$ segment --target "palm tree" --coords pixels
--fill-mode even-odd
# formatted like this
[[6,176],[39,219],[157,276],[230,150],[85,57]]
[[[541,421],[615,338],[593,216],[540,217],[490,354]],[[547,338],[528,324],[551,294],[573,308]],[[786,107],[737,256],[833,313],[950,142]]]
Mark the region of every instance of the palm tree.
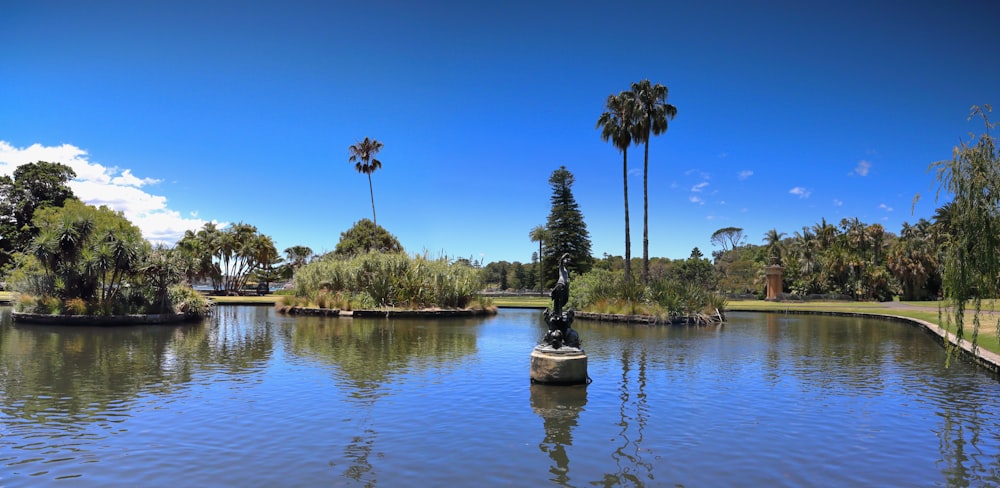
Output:
[[355,163],[355,169],[360,173],[366,174],[368,177],[373,214],[373,223],[377,224],[373,192],[371,180],[371,174],[382,167],[382,163],[373,157],[383,148],[383,144],[377,140],[366,137],[364,140],[353,145],[349,146],[349,162]]
[[543,260],[542,258],[543,254],[542,243],[548,239],[548,233],[546,228],[542,225],[537,225],[529,231],[529,236],[532,242],[539,242],[539,250],[538,254],[539,258],[538,264],[539,270],[539,291],[542,292],[543,282]]
[[643,262],[642,279],[643,283],[648,283],[649,272],[648,267],[648,160],[649,141],[652,136],[659,135],[666,132],[668,128],[668,122],[676,116],[677,110],[675,106],[667,103],[668,91],[667,87],[658,83],[653,86],[648,78],[632,84],[631,91],[636,102],[633,140],[637,143],[644,143],[643,190]]
[[773,264],[781,264],[781,240],[786,234],[782,232],[779,232],[775,229],[771,229],[765,233],[764,240],[768,254],[771,259],[775,260]]
[[606,102],[605,112],[601,114],[595,127],[601,129],[601,139],[606,142],[610,140],[615,147],[622,151],[623,157],[623,175],[625,218],[625,282],[631,281],[631,251],[630,230],[629,226],[627,149],[632,144],[634,119],[636,103],[632,93],[625,91],[615,95],[609,95]]

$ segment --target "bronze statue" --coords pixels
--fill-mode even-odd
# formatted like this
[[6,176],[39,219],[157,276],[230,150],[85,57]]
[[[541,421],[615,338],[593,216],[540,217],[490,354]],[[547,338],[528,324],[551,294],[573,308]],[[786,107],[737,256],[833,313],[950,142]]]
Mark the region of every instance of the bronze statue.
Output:
[[559,349],[564,346],[580,348],[579,335],[571,327],[575,312],[571,309],[564,312],[563,307],[569,302],[570,283],[568,265],[570,261],[568,254],[564,254],[559,260],[559,277],[555,286],[550,294],[553,301],[553,310],[545,310],[544,317],[549,329],[542,341],[542,346],[549,346],[554,349]]
[[559,277],[555,286],[551,292],[551,297],[553,300],[554,313],[558,316],[562,314],[563,307],[568,303],[569,297],[569,271],[567,267],[569,260],[569,253],[562,256],[559,262]]

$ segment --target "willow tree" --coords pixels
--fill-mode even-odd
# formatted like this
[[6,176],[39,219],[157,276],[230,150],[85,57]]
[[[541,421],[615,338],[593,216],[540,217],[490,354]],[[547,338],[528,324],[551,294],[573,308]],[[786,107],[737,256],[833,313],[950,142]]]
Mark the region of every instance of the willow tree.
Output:
[[989,134],[995,124],[989,122],[990,105],[972,106],[969,120],[980,117],[984,120],[985,132],[977,139],[972,134],[969,142],[962,142],[954,148],[952,159],[930,164],[929,171],[933,169],[939,186],[936,196],[939,200],[943,194],[951,194],[950,230],[945,247],[942,278],[944,295],[950,310],[944,321],[946,326],[955,328],[957,338],[961,341],[965,335],[965,313],[970,303],[974,311],[972,319],[972,346],[977,347],[983,299],[997,297],[1000,272],[1000,156],[997,151],[996,139]]

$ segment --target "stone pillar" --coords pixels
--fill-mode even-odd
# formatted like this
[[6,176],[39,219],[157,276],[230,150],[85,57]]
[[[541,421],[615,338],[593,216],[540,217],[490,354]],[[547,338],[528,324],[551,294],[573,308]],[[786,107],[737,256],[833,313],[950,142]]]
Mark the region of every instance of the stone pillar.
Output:
[[779,299],[779,294],[782,293],[782,267],[776,264],[772,264],[766,268],[766,277],[767,281],[766,290],[766,300],[771,301],[775,301]]
[[557,349],[545,346],[538,346],[531,352],[530,371],[531,381],[535,383],[563,385],[587,384],[587,357],[583,350],[575,347],[564,347]]

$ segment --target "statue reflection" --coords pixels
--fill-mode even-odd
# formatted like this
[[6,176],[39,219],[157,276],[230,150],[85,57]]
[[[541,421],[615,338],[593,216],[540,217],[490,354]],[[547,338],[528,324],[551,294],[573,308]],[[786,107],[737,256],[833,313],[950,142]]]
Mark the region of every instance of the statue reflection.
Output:
[[552,461],[549,471],[554,476],[550,480],[563,485],[569,485],[569,458],[566,447],[572,447],[572,430],[577,425],[579,413],[584,410],[587,402],[587,392],[586,385],[558,386],[539,384],[531,384],[530,389],[530,401],[533,412],[542,418],[545,430],[545,437],[539,445],[539,449],[544,453],[548,454]]

